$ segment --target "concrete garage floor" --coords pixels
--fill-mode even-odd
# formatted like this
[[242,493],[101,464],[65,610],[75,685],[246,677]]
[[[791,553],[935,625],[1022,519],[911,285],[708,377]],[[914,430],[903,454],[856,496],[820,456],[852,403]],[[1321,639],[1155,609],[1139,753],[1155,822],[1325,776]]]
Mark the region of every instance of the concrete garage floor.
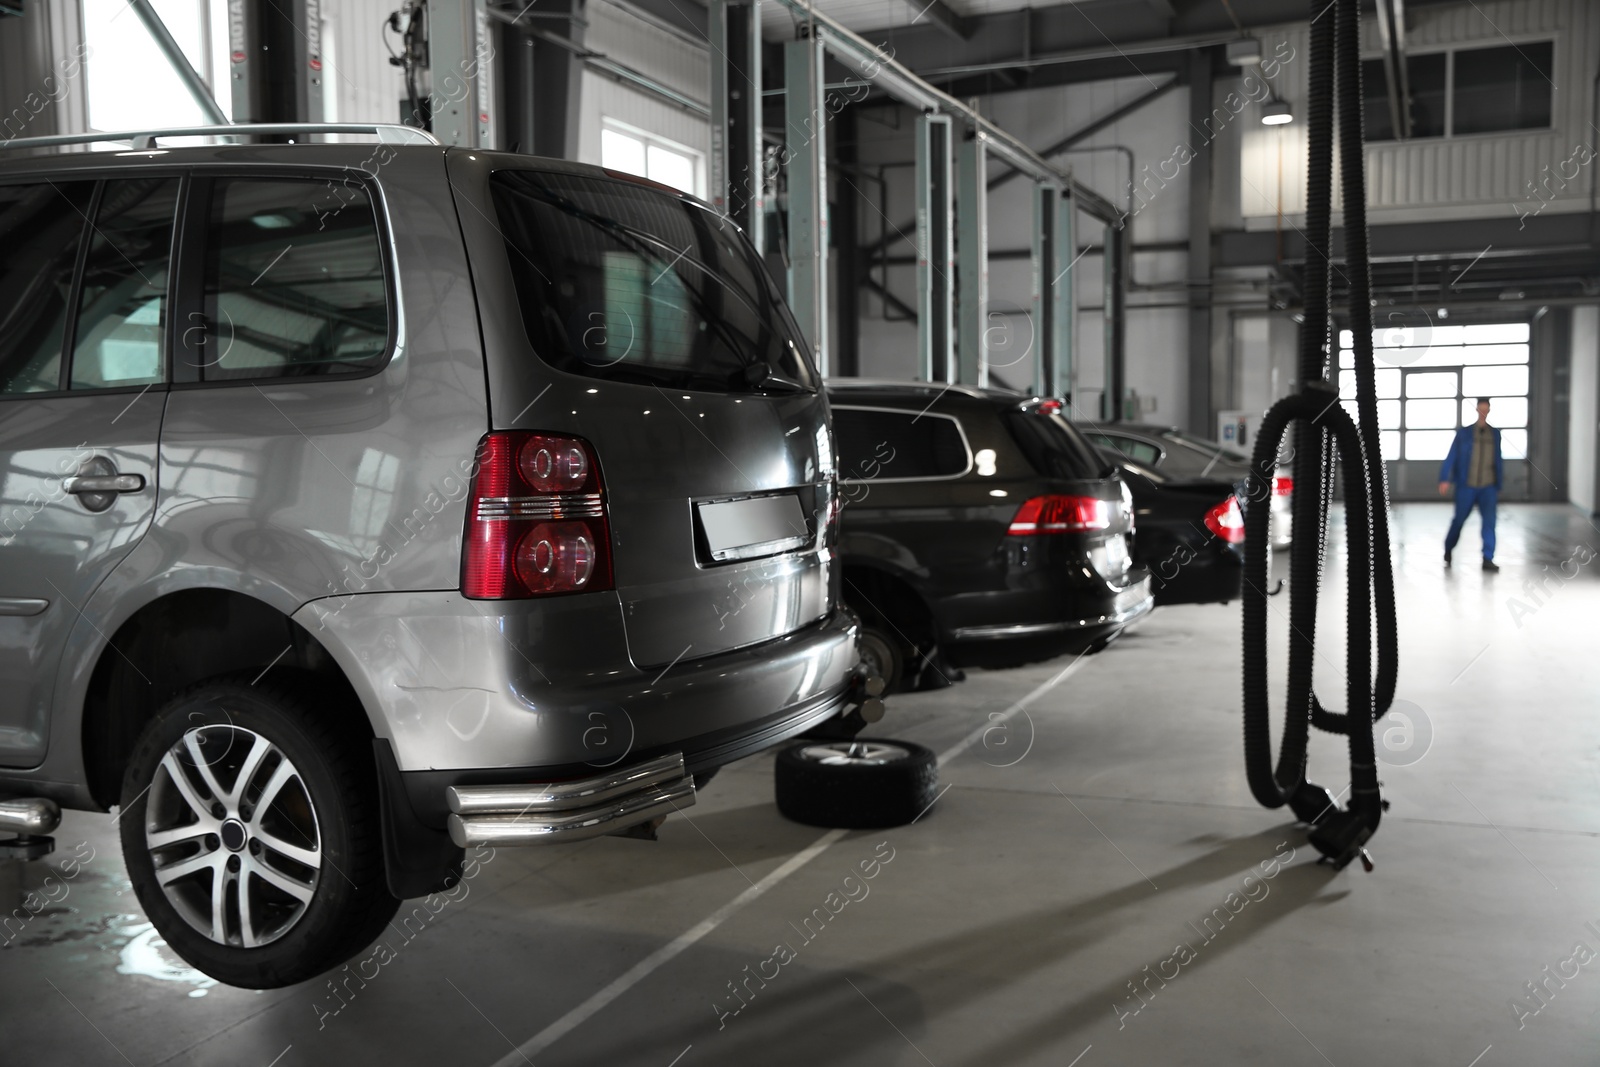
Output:
[[[1300,1064],[1600,1064],[1600,957],[1567,962],[1579,942],[1600,953],[1600,677],[1596,670],[1600,558],[1534,592],[1525,583],[1600,541],[1596,529],[1563,506],[1504,507],[1498,576],[1477,570],[1475,519],[1450,574],[1439,568],[1443,505],[1398,508],[1402,665],[1399,692],[1416,730],[1383,728],[1388,815],[1372,844],[1377,872],[1325,869],[1284,814],[1256,807],[1245,786],[1240,749],[1238,605],[1163,609],[1101,656],[970,676],[963,686],[893,700],[881,734],[919,741],[944,754],[945,794],[918,824],[875,833],[830,833],[785,822],[771,804],[771,756],[730,767],[656,845],[613,838],[554,850],[501,850],[466,883],[464,895],[389,935],[384,962],[340,973],[342,1000],[325,981],[260,994],[211,985],[155,942],[128,889],[108,816],[68,815],[52,862],[2,875],[8,906],[90,849],[77,876],[50,883],[58,904],[19,928],[0,958],[0,1062],[8,1065],[533,1064],[701,1065]],[[1342,707],[1342,578],[1324,596],[1319,690]],[[1315,736],[1312,777],[1338,791],[1347,779],[1342,739]],[[1280,651],[1286,598],[1273,602]],[[875,878],[846,883],[864,860]]]

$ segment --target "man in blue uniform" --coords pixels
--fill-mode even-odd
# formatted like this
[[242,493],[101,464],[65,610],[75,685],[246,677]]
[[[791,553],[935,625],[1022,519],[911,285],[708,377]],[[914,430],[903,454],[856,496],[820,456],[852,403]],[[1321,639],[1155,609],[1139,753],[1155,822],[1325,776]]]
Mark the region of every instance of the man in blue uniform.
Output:
[[1483,570],[1492,572],[1500,570],[1494,562],[1497,496],[1503,480],[1503,461],[1501,451],[1501,431],[1487,424],[1491,401],[1478,398],[1476,424],[1458,429],[1450,450],[1441,467],[1439,492],[1443,495],[1455,494],[1455,513],[1445,540],[1444,562],[1447,568],[1451,565],[1452,552],[1460,537],[1464,525],[1474,506],[1478,509],[1481,521]]

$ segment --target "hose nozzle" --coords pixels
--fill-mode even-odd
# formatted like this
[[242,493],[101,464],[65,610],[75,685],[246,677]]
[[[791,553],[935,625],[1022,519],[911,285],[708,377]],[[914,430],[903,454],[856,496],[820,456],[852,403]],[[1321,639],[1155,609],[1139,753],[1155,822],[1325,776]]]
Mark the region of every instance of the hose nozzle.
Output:
[[1375,864],[1363,846],[1372,837],[1377,820],[1353,803],[1349,808],[1330,812],[1315,824],[1308,835],[1309,842],[1335,870],[1341,870],[1353,860],[1359,857],[1365,870],[1371,872]]

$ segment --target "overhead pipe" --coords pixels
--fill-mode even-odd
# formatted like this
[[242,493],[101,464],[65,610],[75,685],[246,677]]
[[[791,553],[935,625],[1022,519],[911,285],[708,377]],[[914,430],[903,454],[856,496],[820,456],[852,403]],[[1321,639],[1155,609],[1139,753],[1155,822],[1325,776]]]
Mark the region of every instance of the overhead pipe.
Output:
[[960,117],[986,136],[990,152],[1036,179],[1072,183],[1071,172],[1055,167],[1020,140],[967,104],[929,84],[921,77],[839,22],[816,10],[808,0],[774,0],[805,18],[822,38],[824,47],[838,59],[854,63],[863,76],[897,99],[924,110],[934,110]]
[[154,9],[150,0],[130,0],[133,9],[191,96],[212,123],[219,125],[229,125],[231,121],[218,104],[203,80],[191,64]]

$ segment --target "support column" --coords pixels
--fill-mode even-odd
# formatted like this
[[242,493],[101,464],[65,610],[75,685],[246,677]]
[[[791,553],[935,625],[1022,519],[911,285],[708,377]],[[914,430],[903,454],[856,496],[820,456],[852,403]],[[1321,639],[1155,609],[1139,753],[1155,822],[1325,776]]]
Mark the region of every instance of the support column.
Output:
[[946,383],[956,381],[954,333],[954,216],[951,119],[946,115],[922,114],[916,119],[916,193],[918,358],[919,376],[924,381]]
[[[1208,439],[1215,431],[1212,398],[1212,290],[1211,219],[1213,148],[1211,140],[1200,137],[1188,169],[1189,180],[1187,278],[1188,288],[1187,429]],[[1211,119],[1212,50],[1198,48],[1191,53],[1189,65],[1190,120],[1198,131]]]
[[812,348],[814,362],[824,376],[831,374],[828,339],[828,212],[823,64],[825,53],[820,35],[812,38],[784,42],[785,102],[790,263],[788,285],[790,302],[801,329]]
[[1070,391],[1072,360],[1073,285],[1071,272],[1074,262],[1073,217],[1075,206],[1068,193],[1058,183],[1035,181],[1032,194],[1033,216],[1032,256],[1033,276],[1032,312],[1034,345],[1033,390],[1037,395],[1067,397]]
[[534,151],[536,124],[536,89],[535,40],[516,25],[502,24],[494,28],[497,50],[495,58],[499,76],[497,97],[500,141],[498,146],[513,152],[530,154]]
[[1080,261],[1077,251],[1076,233],[1077,201],[1070,188],[1063,190],[1058,203],[1055,233],[1059,266],[1052,282],[1052,295],[1055,305],[1055,344],[1052,377],[1048,380],[1050,395],[1071,401],[1074,393],[1076,365],[1075,359],[1077,306],[1075,281],[1077,265]]
[[[428,39],[429,69],[429,98],[432,106],[431,125],[433,134],[445,145],[496,148],[496,110],[492,93],[494,52],[484,0],[437,0],[429,4]],[[564,153],[545,149],[535,128],[535,153],[560,156]],[[537,69],[543,58],[536,43],[534,56],[536,84],[542,88]],[[575,99],[577,86],[575,82],[571,89]]]
[[237,0],[229,5],[229,46],[231,62],[231,115],[233,122],[319,122],[323,120],[323,75],[321,52],[321,0],[287,0],[278,4],[264,0]]
[[[858,193],[841,188],[834,205],[836,217],[831,220],[837,262],[835,266],[834,311],[835,330],[832,374],[851,378],[860,375],[860,293],[862,264],[859,246],[859,228]],[[858,109],[851,104],[841,108],[834,117],[834,151],[841,173],[848,174],[855,170],[858,162]]]
[[759,0],[712,0],[709,12],[711,47],[711,136],[710,197],[713,205],[740,225],[758,252],[764,252],[763,227],[765,210],[762,169],[762,77]]
[[960,143],[957,204],[958,240],[957,250],[958,266],[958,383],[984,387],[988,385],[988,361],[985,346],[988,306],[986,163],[987,147],[985,135],[980,132]]
[[1123,418],[1123,399],[1126,393],[1125,372],[1125,322],[1126,228],[1107,223],[1104,230],[1104,300],[1104,419],[1115,422]]

